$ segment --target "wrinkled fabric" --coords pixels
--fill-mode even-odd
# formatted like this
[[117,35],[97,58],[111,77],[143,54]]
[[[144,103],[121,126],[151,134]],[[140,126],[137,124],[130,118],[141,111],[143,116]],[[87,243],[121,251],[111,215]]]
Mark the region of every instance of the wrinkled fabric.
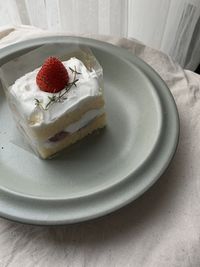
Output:
[[[13,222],[0,218],[0,266],[15,266],[38,267],[64,266],[77,267],[81,266],[94,267],[111,266],[158,267],[187,267],[200,266],[200,166],[199,162],[200,154],[200,76],[188,70],[184,70],[168,56],[156,50],[150,48],[135,40],[120,39],[115,37],[103,36],[89,36],[111,43],[129,50],[141,58],[157,71],[170,88],[178,108],[180,119],[180,139],[177,152],[171,164],[166,172],[153,187],[136,201],[114,213],[92,221],[59,227],[45,227],[26,225]],[[51,34],[33,27],[22,27],[14,28],[0,28],[0,48],[24,39]]]

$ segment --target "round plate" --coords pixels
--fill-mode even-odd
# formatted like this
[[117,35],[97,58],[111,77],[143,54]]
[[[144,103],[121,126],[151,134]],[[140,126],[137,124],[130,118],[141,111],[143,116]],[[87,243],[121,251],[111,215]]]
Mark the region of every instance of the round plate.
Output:
[[26,50],[45,43],[83,44],[89,46],[102,66],[104,71],[105,96],[107,119],[107,127],[97,135],[92,135],[69,149],[53,160],[41,160],[31,153],[12,143],[13,136],[18,134],[7,106],[6,100],[1,89],[0,104],[0,211],[1,216],[18,221],[35,224],[64,224],[87,220],[106,214],[123,206],[135,199],[143,193],[157,180],[167,167],[173,156],[178,142],[179,124],[177,110],[173,98],[164,82],[148,65],[128,51],[103,42],[84,38],[57,36],[51,36],[18,43],[1,50],[0,55],[0,65]]

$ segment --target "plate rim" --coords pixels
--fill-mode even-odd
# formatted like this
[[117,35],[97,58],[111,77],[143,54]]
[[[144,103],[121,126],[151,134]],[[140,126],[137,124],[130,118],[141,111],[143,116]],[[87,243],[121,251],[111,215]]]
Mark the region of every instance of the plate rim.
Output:
[[[50,43],[60,43],[62,42],[67,43],[68,41],[73,42],[81,42],[81,44],[86,45],[93,46],[99,48],[103,46],[107,50],[113,50],[113,54],[115,51],[125,56],[126,59],[133,64],[154,84],[159,82],[164,91],[166,88],[166,95],[168,95],[168,100],[170,99],[172,107],[171,113],[173,113],[173,118],[175,127],[174,132],[172,143],[172,148],[167,157],[162,167],[157,175],[154,175],[153,179],[136,194],[121,202],[109,208],[108,207],[102,211],[83,215],[80,217],[65,220],[61,219],[49,220],[48,218],[40,220],[39,218],[35,219],[22,217],[10,214],[11,213],[0,210],[0,216],[16,221],[25,223],[43,225],[57,225],[78,222],[87,220],[102,216],[120,208],[126,205],[131,202],[137,198],[150,188],[159,178],[164,172],[167,168],[173,157],[177,149],[180,131],[180,125],[178,111],[172,94],[167,86],[160,76],[156,73],[154,69],[145,62],[126,49],[121,48],[105,42],[93,39],[82,37],[71,36],[61,35],[52,35],[50,36],[40,37],[16,43],[8,46],[4,48],[0,51],[0,66],[6,57],[10,56],[14,53],[18,52],[22,50],[30,48],[34,46],[39,45]],[[8,192],[3,197],[5,207],[10,196]],[[27,200],[27,198],[22,196],[17,196],[19,205],[24,198]],[[0,190],[1,194],[6,192],[1,189]],[[37,201],[44,202],[39,197]],[[52,201],[57,202],[57,200],[50,200]]]

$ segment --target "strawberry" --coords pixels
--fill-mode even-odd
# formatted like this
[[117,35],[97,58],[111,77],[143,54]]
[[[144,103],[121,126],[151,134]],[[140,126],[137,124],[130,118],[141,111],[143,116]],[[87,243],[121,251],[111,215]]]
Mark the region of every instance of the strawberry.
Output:
[[51,93],[56,93],[62,90],[69,82],[69,78],[68,73],[65,67],[61,61],[55,57],[50,57],[45,60],[45,61],[38,73],[36,77],[36,82],[40,90]]

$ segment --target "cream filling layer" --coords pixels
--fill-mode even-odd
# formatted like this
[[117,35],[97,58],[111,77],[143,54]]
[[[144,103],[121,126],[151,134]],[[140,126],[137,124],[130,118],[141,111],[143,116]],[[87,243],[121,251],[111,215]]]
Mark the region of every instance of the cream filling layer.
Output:
[[90,121],[96,117],[101,115],[105,112],[104,108],[99,109],[91,110],[87,112],[82,116],[80,120],[74,123],[73,123],[64,129],[64,131],[69,133],[73,133],[77,131],[87,125]]
[[[65,128],[64,127],[63,132],[65,132],[69,134],[72,134],[76,132],[80,129],[86,126],[87,126],[88,123],[97,117],[101,116],[104,112],[105,114],[105,109],[103,108],[99,109],[97,109],[91,110],[87,112],[82,116],[80,120],[71,124]],[[51,147],[56,145],[57,143],[58,142],[62,140],[63,139],[53,142],[49,141],[49,139],[41,144],[46,147]]]

